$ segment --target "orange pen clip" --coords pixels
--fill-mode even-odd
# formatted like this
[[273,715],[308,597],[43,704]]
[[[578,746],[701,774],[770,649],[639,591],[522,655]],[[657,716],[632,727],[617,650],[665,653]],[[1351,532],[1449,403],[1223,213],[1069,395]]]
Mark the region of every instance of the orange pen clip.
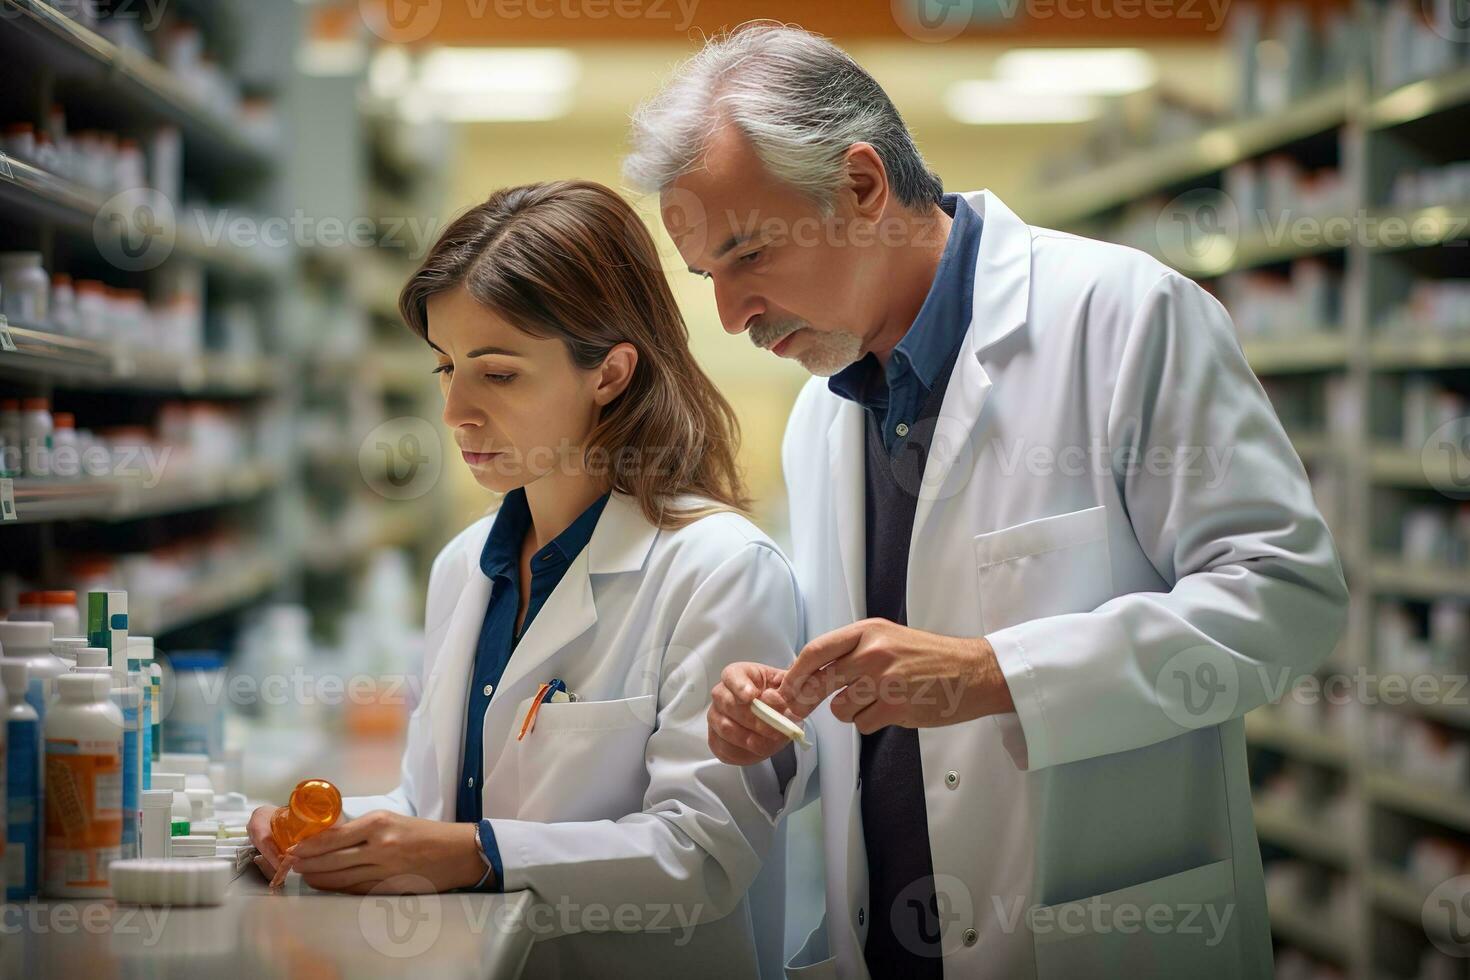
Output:
[[553,685],[549,683],[543,683],[539,688],[531,706],[526,715],[517,737],[518,741],[523,740],[526,734],[534,728],[535,720],[541,706],[546,699],[546,695]]

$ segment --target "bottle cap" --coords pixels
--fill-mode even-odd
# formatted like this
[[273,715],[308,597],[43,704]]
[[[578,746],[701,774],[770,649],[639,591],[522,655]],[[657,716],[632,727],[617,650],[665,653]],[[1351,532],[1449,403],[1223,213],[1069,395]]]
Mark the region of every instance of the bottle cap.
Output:
[[[114,901],[126,904],[196,906],[210,906],[222,904],[233,870],[230,862],[213,858],[213,839],[209,838],[211,855],[204,859],[185,861],[162,859],[135,859],[115,860],[107,867]],[[172,842],[176,849],[183,838],[177,838]]]
[[157,788],[141,791],[142,809],[159,809],[166,810],[171,809],[174,791],[166,788],[161,789]]

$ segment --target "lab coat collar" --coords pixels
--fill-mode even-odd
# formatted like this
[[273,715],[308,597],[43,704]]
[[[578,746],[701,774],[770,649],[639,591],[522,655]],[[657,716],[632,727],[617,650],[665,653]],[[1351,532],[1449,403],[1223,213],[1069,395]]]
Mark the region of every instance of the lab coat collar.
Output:
[[971,306],[972,318],[969,348],[976,357],[1025,324],[1029,303],[1032,238],[1031,229],[995,195],[986,189],[961,195],[984,220],[984,231],[981,237]]

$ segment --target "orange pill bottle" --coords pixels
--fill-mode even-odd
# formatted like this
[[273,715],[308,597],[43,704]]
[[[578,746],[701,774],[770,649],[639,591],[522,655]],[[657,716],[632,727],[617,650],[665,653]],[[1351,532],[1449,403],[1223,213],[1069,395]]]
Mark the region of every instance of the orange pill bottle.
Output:
[[342,799],[340,792],[331,782],[321,779],[307,779],[300,782],[291,794],[287,806],[279,808],[272,817],[270,825],[272,837],[278,848],[284,851],[291,846],[332,826],[341,815]]

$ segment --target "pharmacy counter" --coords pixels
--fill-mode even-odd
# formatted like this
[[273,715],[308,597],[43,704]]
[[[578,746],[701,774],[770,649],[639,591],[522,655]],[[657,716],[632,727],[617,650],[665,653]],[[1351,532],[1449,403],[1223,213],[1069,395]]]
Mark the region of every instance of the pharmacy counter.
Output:
[[232,883],[224,905],[210,908],[138,907],[104,902],[44,901],[0,906],[0,976],[28,980],[52,977],[104,980],[115,977],[200,978],[352,977],[512,978],[520,974],[534,939],[526,918],[532,903],[531,893],[360,897],[314,892],[293,874],[281,894],[272,895],[258,873],[250,869]]

